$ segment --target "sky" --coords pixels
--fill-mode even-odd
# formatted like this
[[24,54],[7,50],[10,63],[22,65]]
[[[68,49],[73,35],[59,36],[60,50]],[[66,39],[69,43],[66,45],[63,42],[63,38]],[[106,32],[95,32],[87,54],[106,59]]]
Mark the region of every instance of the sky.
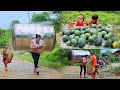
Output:
[[[10,27],[11,22],[14,20],[19,20],[21,24],[22,23],[29,23],[28,12],[28,11],[0,11],[0,28],[5,29],[9,29]],[[29,11],[29,15],[30,19],[31,19],[33,12],[38,13],[42,13],[43,11]]]

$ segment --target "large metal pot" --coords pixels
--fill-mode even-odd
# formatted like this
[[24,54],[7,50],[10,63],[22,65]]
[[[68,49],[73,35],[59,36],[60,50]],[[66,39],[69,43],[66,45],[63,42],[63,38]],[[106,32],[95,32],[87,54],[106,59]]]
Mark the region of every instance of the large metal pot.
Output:
[[45,45],[45,51],[50,51],[54,49],[55,44],[56,40],[56,36],[54,28],[52,25],[38,24],[15,24],[14,28],[13,29],[12,39],[12,43],[14,50],[21,51],[31,51],[30,46],[30,40],[34,39],[36,34],[40,34],[43,41],[44,41]]

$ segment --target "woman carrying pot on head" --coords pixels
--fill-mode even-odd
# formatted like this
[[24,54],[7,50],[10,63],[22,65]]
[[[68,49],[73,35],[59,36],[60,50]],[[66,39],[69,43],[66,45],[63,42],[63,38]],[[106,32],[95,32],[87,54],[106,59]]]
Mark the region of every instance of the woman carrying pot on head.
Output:
[[32,51],[31,52],[34,62],[34,72],[38,74],[39,74],[39,70],[38,72],[39,67],[38,66],[39,58],[41,54],[41,52],[42,54],[45,47],[45,45],[42,39],[41,40],[41,35],[37,34],[36,33],[36,38],[31,41],[30,46],[30,47]]

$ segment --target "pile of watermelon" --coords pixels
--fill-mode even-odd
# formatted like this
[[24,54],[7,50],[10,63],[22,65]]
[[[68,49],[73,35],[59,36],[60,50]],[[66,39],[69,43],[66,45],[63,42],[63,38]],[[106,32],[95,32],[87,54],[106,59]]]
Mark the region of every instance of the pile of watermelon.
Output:
[[96,24],[92,24],[91,26],[87,26],[77,27],[75,29],[71,28],[67,30],[62,31],[62,41],[66,43],[68,45],[66,46],[71,46],[75,47],[84,48],[86,44],[97,46],[102,46],[103,41],[104,39],[105,43],[104,47],[117,48],[118,48],[119,44],[118,39],[118,37],[114,36],[114,32],[113,28],[105,26],[104,26],[101,24],[100,23],[97,27]]

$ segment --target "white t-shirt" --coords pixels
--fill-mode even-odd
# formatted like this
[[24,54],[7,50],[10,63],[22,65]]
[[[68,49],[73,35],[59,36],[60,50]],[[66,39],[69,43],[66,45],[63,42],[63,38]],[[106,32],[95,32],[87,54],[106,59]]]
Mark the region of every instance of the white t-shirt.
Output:
[[[32,45],[29,47],[34,48],[35,45],[36,47],[36,39],[34,39],[30,42],[32,42]],[[42,41],[41,38],[38,45],[40,46],[44,45],[43,39]],[[37,53],[39,53],[37,52],[41,49],[37,49],[37,50],[31,52]]]

